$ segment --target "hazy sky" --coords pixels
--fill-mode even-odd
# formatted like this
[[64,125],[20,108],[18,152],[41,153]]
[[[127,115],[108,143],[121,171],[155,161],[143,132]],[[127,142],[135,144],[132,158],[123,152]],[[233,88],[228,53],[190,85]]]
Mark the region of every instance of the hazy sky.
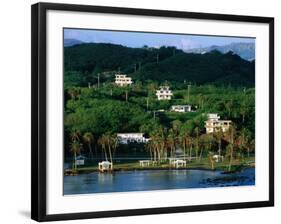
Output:
[[161,34],[153,33],[131,32],[107,31],[96,30],[78,29],[64,29],[64,39],[70,39],[68,38],[80,40],[84,42],[107,43],[119,44],[130,47],[141,47],[145,45],[151,47],[170,46],[174,46],[180,49],[186,50],[194,48],[207,47],[213,45],[224,45],[236,42],[253,42],[256,40],[252,38],[221,37],[223,36],[210,36],[179,34]]

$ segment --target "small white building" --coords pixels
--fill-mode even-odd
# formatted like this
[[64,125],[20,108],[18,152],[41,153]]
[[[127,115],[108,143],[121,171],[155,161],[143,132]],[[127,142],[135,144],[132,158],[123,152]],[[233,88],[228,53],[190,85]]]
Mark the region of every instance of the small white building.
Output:
[[176,168],[185,167],[186,167],[186,161],[181,159],[176,159],[178,160],[172,161],[171,165]]
[[156,90],[156,95],[159,101],[160,100],[171,100],[171,98],[173,95],[172,91],[170,90],[169,86],[160,86],[158,90]]
[[141,160],[139,161],[140,167],[146,167],[150,166],[153,162],[152,160]]
[[98,165],[99,171],[103,172],[106,171],[111,171],[113,168],[113,164],[111,162],[107,161],[101,161],[103,162],[99,162]]
[[171,111],[176,112],[182,112],[180,113],[191,112],[192,110],[192,106],[190,105],[172,105],[171,110]]
[[125,74],[116,74],[115,77],[115,84],[122,87],[125,86],[131,85],[133,82],[132,83],[132,79],[131,77],[127,77],[127,75]]
[[205,123],[206,132],[207,134],[217,132],[220,130],[223,132],[227,132],[228,131],[230,126],[232,122],[231,120],[220,120],[220,116],[217,115],[219,114],[215,114],[211,113],[213,114],[208,114],[208,119]]
[[213,155],[213,159],[217,162],[222,161],[224,160],[224,156],[217,155]]
[[81,155],[80,155],[76,157],[76,162],[75,160],[76,164],[77,165],[85,165],[85,161],[86,157]]
[[117,136],[118,139],[120,144],[137,143],[147,143],[149,140],[149,138],[145,138],[144,135],[144,133],[118,133]]

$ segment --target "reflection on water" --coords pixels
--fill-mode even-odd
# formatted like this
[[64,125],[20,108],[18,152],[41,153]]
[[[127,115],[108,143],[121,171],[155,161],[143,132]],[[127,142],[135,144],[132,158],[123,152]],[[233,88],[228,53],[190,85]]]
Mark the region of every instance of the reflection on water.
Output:
[[155,190],[174,189],[195,188],[218,187],[232,186],[255,185],[255,168],[248,168],[238,173],[224,174],[219,171],[195,170],[157,170],[135,171],[120,171],[112,173],[100,173],[96,172],[87,174],[82,174],[75,176],[64,176],[64,194],[75,194],[96,193],[117,192],[138,191]]

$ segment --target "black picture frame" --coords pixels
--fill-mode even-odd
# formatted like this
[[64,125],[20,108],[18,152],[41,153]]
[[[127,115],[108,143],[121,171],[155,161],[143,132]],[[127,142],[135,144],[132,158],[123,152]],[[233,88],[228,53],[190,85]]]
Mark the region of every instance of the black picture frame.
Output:
[[[32,76],[31,90],[32,100],[31,110],[32,132],[32,138],[31,173],[32,177],[31,184],[31,218],[37,221],[46,221],[78,219],[125,216],[170,213],[215,210],[262,207],[274,206],[274,18],[233,15],[172,11],[130,8],[109,7],[66,4],[44,3],[38,3],[32,6],[32,16],[31,20],[32,30],[32,43],[31,54],[32,64],[31,68]],[[203,205],[189,206],[167,207],[139,209],[93,212],[62,214],[49,215],[46,213],[46,126],[47,128],[46,111],[47,107],[46,102],[46,13],[49,10],[61,10],[65,11],[105,13],[130,15],[153,16],[200,19],[223,21],[248,22],[269,24],[269,122],[269,184],[269,201],[264,201]]]

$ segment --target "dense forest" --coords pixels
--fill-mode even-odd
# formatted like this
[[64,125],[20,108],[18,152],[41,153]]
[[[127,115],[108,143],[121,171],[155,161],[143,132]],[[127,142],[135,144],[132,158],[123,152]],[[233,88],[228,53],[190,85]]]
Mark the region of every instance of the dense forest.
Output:
[[69,47],[65,47],[64,61],[65,71],[65,86],[87,86],[89,82],[93,84],[97,82],[97,74],[100,74],[100,78],[105,81],[109,79],[113,80],[116,72],[121,71],[132,76],[136,80],[144,81],[151,80],[155,81],[159,83],[166,81],[174,83],[182,83],[186,81],[194,83],[198,85],[207,84],[253,87],[255,82],[255,62],[244,60],[232,52],[228,52],[224,54],[215,50],[204,54],[186,53],[173,47],[149,48],[145,46],[142,48],[130,48],[120,45],[97,43],[89,43],[76,45]]
[[[116,133],[133,132],[141,132],[152,140],[146,146],[140,146],[149,152],[151,156],[159,161],[169,155],[173,156],[176,148],[181,148],[198,158],[217,152],[219,147],[221,153],[230,159],[254,152],[255,132],[255,90],[254,86],[255,78],[255,62],[249,62],[230,52],[223,54],[217,51],[213,51],[205,54],[186,53],[173,47],[163,47],[156,49],[145,46],[141,48],[130,48],[119,45],[105,44],[81,44],[65,48],[64,69],[65,114],[64,118],[65,130],[65,154],[76,153],[103,152],[111,155],[122,148],[116,141]],[[208,113],[217,113],[223,119],[232,120],[232,126],[229,132],[225,133],[206,134],[205,123]],[[156,89],[162,84],[169,85],[174,94],[172,100],[166,101],[158,101],[155,94]],[[125,87],[114,86],[114,75],[118,72],[127,73],[133,80],[133,85]],[[195,111],[187,113],[170,112],[171,105],[184,105],[191,104]]]

